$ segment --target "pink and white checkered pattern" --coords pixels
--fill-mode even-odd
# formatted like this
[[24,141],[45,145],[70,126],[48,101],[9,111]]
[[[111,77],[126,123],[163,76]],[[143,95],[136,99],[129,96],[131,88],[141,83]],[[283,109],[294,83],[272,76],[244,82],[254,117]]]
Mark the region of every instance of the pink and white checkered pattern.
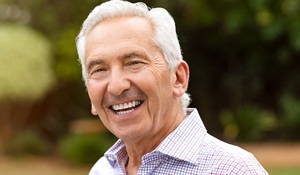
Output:
[[[171,133],[155,150],[143,156],[142,163],[138,173],[140,175],[221,175],[261,175],[268,174],[253,155],[240,148],[221,141],[208,134],[200,117],[196,109],[187,109],[188,117],[180,124],[178,128]],[[128,157],[125,145],[122,140],[117,141],[93,167],[89,175],[126,175],[125,167]]]

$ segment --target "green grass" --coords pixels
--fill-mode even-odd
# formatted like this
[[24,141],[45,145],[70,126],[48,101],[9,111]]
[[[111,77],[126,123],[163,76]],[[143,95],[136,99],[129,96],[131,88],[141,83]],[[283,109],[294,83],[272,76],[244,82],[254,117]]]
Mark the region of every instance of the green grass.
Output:
[[297,167],[293,168],[271,168],[267,169],[268,173],[271,175],[299,175],[300,173],[300,167]]

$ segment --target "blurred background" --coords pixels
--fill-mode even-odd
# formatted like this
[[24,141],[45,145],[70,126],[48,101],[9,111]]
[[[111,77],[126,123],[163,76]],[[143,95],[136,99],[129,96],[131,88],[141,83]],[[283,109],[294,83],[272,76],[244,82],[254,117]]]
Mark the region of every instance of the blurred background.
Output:
[[[189,89],[192,99],[191,107],[197,107],[209,132],[220,139],[231,143],[256,144],[296,143],[300,142],[300,5],[300,0],[250,0],[246,1],[232,0],[144,0],[149,7],[164,7],[171,13],[175,20],[184,58],[190,65],[191,75]],[[76,164],[91,166],[116,139],[104,129],[99,119],[90,114],[90,104],[81,75],[81,70],[75,46],[75,38],[79,31],[82,23],[92,9],[103,1],[96,0],[0,0],[0,155],[18,157],[33,155],[60,157]],[[6,167],[2,166],[0,157],[0,169]]]

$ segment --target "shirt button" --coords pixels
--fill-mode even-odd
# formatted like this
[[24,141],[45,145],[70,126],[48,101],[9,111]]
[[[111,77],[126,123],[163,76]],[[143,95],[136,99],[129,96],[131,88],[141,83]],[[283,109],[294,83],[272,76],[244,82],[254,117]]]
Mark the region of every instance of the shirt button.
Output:
[[115,158],[113,156],[109,156],[108,159],[110,161],[115,161]]

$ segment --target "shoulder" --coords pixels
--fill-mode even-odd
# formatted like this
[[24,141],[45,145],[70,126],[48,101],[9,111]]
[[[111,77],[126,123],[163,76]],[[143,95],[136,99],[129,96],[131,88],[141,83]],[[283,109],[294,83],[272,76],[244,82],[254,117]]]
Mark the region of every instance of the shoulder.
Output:
[[199,163],[204,164],[210,165],[212,166],[207,166],[212,174],[225,174],[230,172],[232,174],[268,174],[265,170],[252,154],[241,148],[224,142],[208,134],[207,134],[202,146],[200,150],[198,159]]

